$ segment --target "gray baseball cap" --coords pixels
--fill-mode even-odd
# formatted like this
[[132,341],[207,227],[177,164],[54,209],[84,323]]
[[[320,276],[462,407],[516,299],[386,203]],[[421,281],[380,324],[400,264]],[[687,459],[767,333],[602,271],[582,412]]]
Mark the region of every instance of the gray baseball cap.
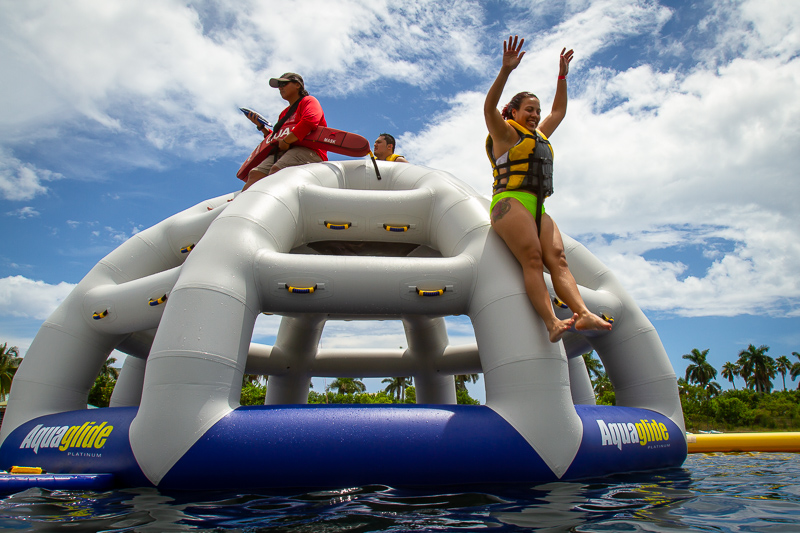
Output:
[[304,82],[302,76],[296,73],[288,72],[277,78],[271,78],[269,81],[269,85],[274,88],[278,88],[280,82],[284,82],[297,81],[304,89]]

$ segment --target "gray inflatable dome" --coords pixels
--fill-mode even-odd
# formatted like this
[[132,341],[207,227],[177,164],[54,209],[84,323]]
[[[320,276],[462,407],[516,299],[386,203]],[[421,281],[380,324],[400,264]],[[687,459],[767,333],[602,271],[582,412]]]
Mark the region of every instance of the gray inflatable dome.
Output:
[[[536,452],[556,477],[561,477],[577,457],[586,428],[574,406],[594,403],[594,394],[581,354],[595,349],[614,384],[617,406],[647,409],[666,417],[683,433],[684,425],[675,374],[654,328],[610,271],[585,248],[564,234],[567,258],[584,300],[593,312],[615,318],[612,332],[584,336],[573,332],[554,345],[526,296],[519,265],[489,224],[488,200],[447,172],[410,164],[380,162],[380,181],[368,160],[323,163],[285,169],[236,196],[230,195],[205,201],[137,234],[98,263],[42,326],[15,377],[0,435],[0,443],[19,427],[40,417],[86,408],[88,392],[104,362],[115,348],[128,354],[111,400],[111,407],[139,406],[127,435],[134,458],[148,480],[156,486],[211,427],[238,408],[243,373],[269,375],[267,405],[305,404],[311,377],[365,377],[414,376],[419,404],[456,404],[453,375],[483,372],[487,407],[510,424]],[[317,347],[326,321],[402,319],[409,349],[324,350]],[[443,316],[468,315],[475,329],[476,346],[450,346]],[[250,343],[256,319],[261,312],[283,316],[274,347]],[[621,449],[623,434],[598,418],[599,431]],[[556,308],[558,316],[569,317],[570,311]]]

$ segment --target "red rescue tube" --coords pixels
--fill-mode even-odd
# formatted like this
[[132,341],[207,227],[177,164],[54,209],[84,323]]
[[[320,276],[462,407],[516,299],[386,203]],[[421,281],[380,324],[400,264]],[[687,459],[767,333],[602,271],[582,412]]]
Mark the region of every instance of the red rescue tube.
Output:
[[277,144],[277,141],[272,142],[273,140],[270,135],[262,141],[253,151],[247,159],[241,166],[237,173],[238,178],[246,182],[248,178],[249,171],[253,169],[266,159],[267,156],[272,152],[272,148]]
[[367,155],[370,151],[370,145],[368,140],[364,137],[357,134],[326,127],[318,127],[310,133],[303,139],[304,143],[313,143],[315,148],[317,148],[344,155],[355,157],[361,157]]
[[[327,127],[317,127],[308,134],[303,140],[304,146],[311,147],[353,157],[361,157],[370,153],[370,145],[368,140],[363,136],[353,133]],[[270,155],[278,140],[270,134],[255,148],[248,158],[242,165],[237,173],[237,177],[243,181],[247,181],[249,171],[256,167]]]

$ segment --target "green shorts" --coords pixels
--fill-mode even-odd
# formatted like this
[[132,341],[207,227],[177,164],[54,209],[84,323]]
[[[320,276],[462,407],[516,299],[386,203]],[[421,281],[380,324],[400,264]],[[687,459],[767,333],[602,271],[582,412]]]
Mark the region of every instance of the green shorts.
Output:
[[[493,210],[498,201],[504,198],[513,198],[517,200],[536,218],[537,196],[534,194],[528,192],[511,190],[512,191],[504,191],[496,194],[492,197],[490,211]],[[541,214],[545,213],[544,205],[542,203]]]

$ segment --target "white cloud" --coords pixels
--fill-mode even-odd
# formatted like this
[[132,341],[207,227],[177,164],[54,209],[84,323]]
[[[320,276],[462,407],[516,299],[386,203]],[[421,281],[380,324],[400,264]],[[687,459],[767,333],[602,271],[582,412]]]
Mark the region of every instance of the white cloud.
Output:
[[[395,349],[408,347],[402,322],[398,320],[355,320],[349,321],[331,320],[325,323],[319,347],[327,349]],[[474,343],[475,339],[471,323],[467,317],[446,317],[446,325],[451,345]],[[279,315],[260,315],[257,319],[252,341],[261,343],[272,344],[277,335],[281,319]]]
[[281,317],[276,315],[266,315],[262,314],[257,317],[252,338],[254,342],[269,344],[271,345],[277,334],[280,323]]
[[20,201],[30,200],[38,195],[45,194],[49,189],[42,183],[63,178],[60,174],[44,169],[40,169],[33,165],[21,161],[11,156],[10,152],[0,147],[0,193],[5,200]]
[[0,299],[4,304],[0,312],[0,316],[6,316],[44,320],[54,311],[73,289],[76,285],[63,282],[53,285],[19,276],[11,276],[0,279]]
[[[132,132],[160,151],[182,151],[183,157],[213,158],[250,145],[255,133],[231,110],[244,101],[272,115],[284,106],[274,91],[264,91],[266,78],[287,70],[301,71],[313,92],[339,97],[398,80],[423,88],[461,75],[484,76],[484,80],[447,100],[437,115],[427,117],[422,130],[398,136],[402,151],[412,161],[448,170],[488,196],[490,192],[489,164],[482,150],[486,132],[482,117],[483,98],[498,66],[502,33],[528,34],[526,59],[512,75],[503,102],[519,89],[534,89],[548,109],[554,91],[558,52],[565,45],[576,48],[576,58],[571,67],[569,113],[553,139],[556,155],[556,193],[547,206],[563,231],[582,241],[611,266],[645,308],[688,314],[740,314],[772,301],[771,313],[796,314],[800,295],[796,266],[800,260],[800,221],[794,204],[799,196],[800,140],[800,57],[800,8],[795,3],[767,0],[701,5],[709,14],[685,34],[708,45],[694,50],[676,34],[659,35],[666,24],[680,25],[680,8],[669,9],[653,1],[615,0],[499,3],[494,7],[521,11],[503,27],[487,21],[486,4],[464,0],[405,2],[347,0],[292,3],[226,1],[185,3],[170,1],[144,5],[132,0],[108,3],[75,0],[62,2],[2,2],[4,16],[0,22],[0,64],[14,72],[14,83],[3,85],[0,143],[17,143],[40,134],[43,112],[53,130],[64,124],[92,122],[109,131]],[[28,199],[47,192],[46,182],[61,176],[16,160],[7,149],[0,153],[0,190],[7,199]],[[645,260],[648,253],[701,245],[721,237],[732,246],[708,251],[708,270],[688,276],[688,265],[676,260]],[[647,62],[646,55],[633,54],[637,62],[623,68],[608,64],[606,58],[629,47],[654,50],[660,59],[678,57],[670,68]],[[120,163],[155,165],[150,158],[121,157]],[[128,233],[108,230],[120,240]]]
[[[14,126],[12,135],[0,136],[0,142],[42,137],[43,112],[50,132],[62,125],[93,124],[116,134],[133,132],[157,150],[179,152],[182,157],[202,159],[230,154],[252,144],[255,134],[233,110],[245,101],[272,116],[285,106],[275,91],[265,90],[267,78],[289,70],[302,72],[314,94],[340,95],[366,89],[374,80],[391,79],[422,87],[458,70],[477,72],[485,66],[475,46],[480,36],[480,4],[469,0],[398,2],[353,0],[304,2],[301,9],[294,3],[262,2],[163,2],[143,4],[133,0],[121,0],[110,4],[77,0],[53,3],[34,0],[22,3],[4,1],[0,30],[0,55],[16,74],[2,92],[6,104],[0,112],[0,123]],[[145,156],[137,164],[157,167],[158,163]]]
[[37,217],[41,214],[30,206],[26,206],[11,212],[6,213],[7,216],[12,216],[17,218],[22,219]]
[[[717,47],[711,60],[682,71],[658,71],[650,65],[635,65],[625,70],[595,67],[586,72],[580,68],[611,41],[633,35],[645,35],[664,24],[668,11],[651,3],[594,2],[560,25],[526,43],[529,52],[509,82],[502,103],[521,88],[535,88],[547,111],[555,83],[541,83],[555,77],[559,43],[575,44],[577,55],[571,69],[569,114],[553,138],[556,155],[556,193],[547,206],[564,232],[583,241],[617,273],[643,308],[691,316],[729,316],[747,313],[762,313],[784,316],[800,307],[800,282],[796,266],[800,260],[800,219],[795,206],[800,190],[796,169],[800,168],[800,99],[800,59],[790,20],[796,20],[798,8],[776,3],[769,16],[745,2],[740,13],[716,20]],[[462,149],[484,144],[485,128],[481,121],[484,93],[471,92],[462,94],[420,134],[408,134],[400,140],[410,159],[453,171],[484,194],[489,194],[489,166],[482,151]],[[712,238],[724,238],[735,244],[730,251],[714,250],[713,262],[702,277],[685,276],[687,266],[679,262],[646,261],[641,254],[705,242]],[[730,47],[745,44],[748,56],[731,58]],[[751,16],[758,31],[747,30],[746,16]],[[498,68],[499,52],[493,63]]]
[[320,343],[320,347],[332,349],[396,349],[408,347],[402,323],[396,320],[390,321],[330,321],[326,323]]

